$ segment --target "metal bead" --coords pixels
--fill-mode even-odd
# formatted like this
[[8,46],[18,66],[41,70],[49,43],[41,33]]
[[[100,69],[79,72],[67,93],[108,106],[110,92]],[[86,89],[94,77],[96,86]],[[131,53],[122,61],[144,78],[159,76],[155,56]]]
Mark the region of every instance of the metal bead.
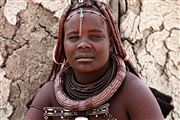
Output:
[[48,116],[44,116],[44,119],[47,120],[48,120]]
[[88,120],[88,118],[84,117],[76,117],[75,120]]
[[84,0],[79,0],[79,3],[82,3],[83,1]]

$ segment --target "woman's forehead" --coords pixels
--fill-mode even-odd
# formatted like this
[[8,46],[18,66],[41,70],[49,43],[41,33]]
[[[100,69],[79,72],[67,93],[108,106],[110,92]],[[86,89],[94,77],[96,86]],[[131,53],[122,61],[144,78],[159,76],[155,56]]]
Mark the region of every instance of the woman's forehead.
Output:
[[[82,25],[84,25],[90,28],[103,29],[107,26],[106,20],[100,16],[96,14],[89,12],[84,12],[83,15],[82,21]],[[67,26],[68,30],[70,28],[75,29],[79,29],[80,23],[81,25],[80,21],[81,17],[80,19],[80,14],[78,13],[74,15],[65,22],[65,30]]]

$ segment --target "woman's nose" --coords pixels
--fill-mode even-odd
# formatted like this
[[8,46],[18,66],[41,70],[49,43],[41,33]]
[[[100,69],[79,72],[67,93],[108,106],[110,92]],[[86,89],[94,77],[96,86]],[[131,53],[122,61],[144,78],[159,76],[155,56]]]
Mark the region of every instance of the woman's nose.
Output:
[[84,49],[91,48],[91,47],[90,43],[86,40],[82,40],[78,43],[77,48],[80,49]]

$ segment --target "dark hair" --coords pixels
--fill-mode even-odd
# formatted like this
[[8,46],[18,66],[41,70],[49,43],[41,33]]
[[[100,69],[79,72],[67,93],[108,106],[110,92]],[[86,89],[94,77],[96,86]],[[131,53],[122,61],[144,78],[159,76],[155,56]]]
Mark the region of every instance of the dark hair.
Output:
[[53,62],[52,70],[48,79],[49,80],[51,79],[54,74],[55,76],[63,64],[57,64],[59,63],[63,63],[65,60],[65,56],[63,44],[64,34],[64,24],[67,17],[70,13],[78,9],[83,7],[90,8],[96,8],[107,20],[107,22],[109,25],[110,30],[112,34],[113,52],[123,59],[126,59],[125,62],[126,65],[128,69],[129,70],[136,75],[139,76],[132,63],[129,59],[127,59],[126,60],[127,56],[126,52],[121,41],[120,33],[117,25],[114,18],[113,17],[112,12],[109,6],[102,2],[100,2],[93,0],[83,0],[83,2],[80,2],[80,0],[72,0],[70,5],[65,9],[61,17],[59,24],[58,40],[56,46],[54,54],[54,59],[58,62]]

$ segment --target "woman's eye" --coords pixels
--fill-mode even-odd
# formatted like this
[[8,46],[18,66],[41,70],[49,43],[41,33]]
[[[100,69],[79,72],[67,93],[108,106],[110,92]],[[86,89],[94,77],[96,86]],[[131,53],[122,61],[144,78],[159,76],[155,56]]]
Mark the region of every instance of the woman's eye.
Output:
[[88,37],[92,40],[101,40],[103,38],[101,36],[97,35],[91,35]]
[[74,41],[79,39],[79,36],[72,36],[68,37],[69,40],[73,40]]

